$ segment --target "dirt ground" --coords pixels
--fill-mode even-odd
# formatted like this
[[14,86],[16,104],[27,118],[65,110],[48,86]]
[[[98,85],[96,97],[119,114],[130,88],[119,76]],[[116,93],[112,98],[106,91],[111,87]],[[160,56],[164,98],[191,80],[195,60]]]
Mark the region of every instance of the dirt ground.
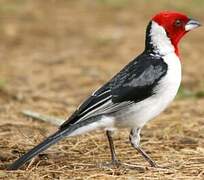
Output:
[[44,114],[65,118],[70,115],[83,99],[107,80],[144,49],[144,33],[146,25],[152,15],[161,10],[176,10],[184,12],[204,23],[204,16],[203,12],[204,1],[199,0],[177,1],[114,0],[50,0],[46,1],[34,0],[0,0],[0,7],[0,147],[0,179],[30,179],[135,179],[204,179],[204,60],[203,56],[204,48],[203,27],[188,34],[181,44],[181,55],[183,67],[183,77],[182,86],[176,99],[168,109],[156,119],[145,126],[142,132],[141,145],[159,165],[167,166],[167,169],[159,169],[151,168],[131,146],[128,140],[129,130],[123,129],[114,135],[116,149],[119,159],[123,162],[140,166],[140,169],[123,167],[115,168],[100,168],[99,164],[110,161],[110,155],[107,141],[103,131],[99,131],[76,137],[63,140],[33,160],[31,164],[22,170],[11,172],[5,170],[6,166],[57,129],[53,125],[28,118],[21,114],[22,110],[30,110]]

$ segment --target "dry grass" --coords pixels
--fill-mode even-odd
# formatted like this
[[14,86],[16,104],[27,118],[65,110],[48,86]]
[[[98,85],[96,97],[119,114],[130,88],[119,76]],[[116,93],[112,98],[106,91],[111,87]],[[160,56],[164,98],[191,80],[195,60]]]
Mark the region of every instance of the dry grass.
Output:
[[55,130],[53,126],[27,118],[19,112],[27,109],[64,118],[71,113],[82,100],[96,88],[108,79],[133,57],[143,49],[144,31],[148,20],[155,12],[165,9],[181,10],[202,21],[204,17],[203,12],[203,1],[180,1],[171,3],[167,1],[158,1],[157,5],[153,2],[126,0],[98,0],[58,1],[52,0],[46,1],[34,0],[27,1],[23,0],[11,1],[0,1],[0,36],[1,40],[0,47],[0,142],[0,179],[136,179],[203,179],[204,175],[204,100],[202,96],[204,85],[203,79],[204,75],[204,63],[202,54],[203,50],[203,29],[201,28],[190,34],[182,41],[181,52],[183,67],[183,83],[180,95],[169,109],[158,118],[147,125],[142,132],[142,147],[161,165],[168,166],[168,169],[157,169],[149,168],[142,158],[130,146],[128,140],[128,130],[121,130],[115,136],[115,142],[119,159],[124,162],[141,166],[141,170],[121,167],[117,168],[99,168],[99,164],[110,160],[108,145],[104,134],[100,131],[77,137],[67,139],[54,146],[32,161],[27,170],[21,170],[14,172],[5,171],[5,166],[42,140],[46,136]]

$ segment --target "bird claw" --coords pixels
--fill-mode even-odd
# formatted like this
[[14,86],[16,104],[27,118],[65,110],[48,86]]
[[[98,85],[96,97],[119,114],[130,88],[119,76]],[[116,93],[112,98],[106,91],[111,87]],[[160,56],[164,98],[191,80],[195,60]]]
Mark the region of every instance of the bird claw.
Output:
[[148,168],[138,165],[125,163],[121,163],[121,167],[122,166],[126,168],[136,170],[142,172],[143,172]]
[[121,164],[122,163],[118,160],[116,160],[114,161],[102,163],[99,165],[101,168],[107,167],[110,168],[118,168]]
[[133,164],[122,163],[122,162],[117,160],[117,161],[108,162],[102,163],[99,164],[99,168],[111,168],[111,169],[115,168],[119,168],[119,167],[127,169],[131,169],[136,170],[142,172],[143,172],[148,168],[137,165],[133,165]]
[[170,168],[167,166],[162,166],[155,164],[155,166],[151,166],[152,168],[161,169],[165,169],[163,170],[168,169]]
[[157,169],[166,170],[170,168],[166,166],[163,166],[157,165],[155,162],[154,166],[148,167],[150,166],[142,166],[134,164],[122,163],[122,162],[117,160],[117,161],[108,162],[102,163],[99,164],[99,168],[112,168],[110,169],[116,168],[120,168],[118,167],[134,170],[136,170],[140,172],[146,172],[144,171],[150,169],[154,168]]

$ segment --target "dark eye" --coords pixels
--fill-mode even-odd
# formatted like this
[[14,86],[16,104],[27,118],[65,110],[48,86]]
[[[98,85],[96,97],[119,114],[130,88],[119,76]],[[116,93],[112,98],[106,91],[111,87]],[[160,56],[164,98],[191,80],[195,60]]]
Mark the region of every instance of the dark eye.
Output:
[[176,27],[181,27],[182,25],[182,21],[178,19],[177,19],[174,24]]

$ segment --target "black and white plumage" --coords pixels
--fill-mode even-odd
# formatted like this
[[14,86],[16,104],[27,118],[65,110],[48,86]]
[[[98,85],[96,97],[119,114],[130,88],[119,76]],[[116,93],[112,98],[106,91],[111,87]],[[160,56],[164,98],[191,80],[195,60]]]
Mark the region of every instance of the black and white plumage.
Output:
[[74,124],[85,119],[96,116],[106,115],[110,116],[114,116],[114,113],[129,107],[147,98],[156,93],[154,92],[154,88],[162,77],[167,73],[167,65],[162,58],[151,56],[144,53],[135,59],[122,70],[107,83],[98,90],[91,95],[88,99],[83,102],[73,115],[60,127],[65,129],[67,125]]
[[[175,21],[179,19],[183,21],[184,31],[189,21],[191,20],[184,15],[173,12],[162,12],[154,17],[147,27],[146,36],[145,49],[143,53],[134,59],[109,81],[103,86],[96,91],[82,103],[67,121],[60,126],[58,131],[49,137],[39,145],[35,147],[12,164],[9,168],[13,170],[21,167],[24,163],[50,146],[66,136],[73,136],[85,133],[100,128],[106,130],[111,149],[112,159],[113,163],[117,163],[117,161],[110,132],[115,129],[124,127],[132,129],[130,135],[130,140],[133,147],[137,149],[150,164],[152,166],[156,166],[156,163],[139,147],[140,137],[140,132],[142,128],[147,122],[155,117],[165,109],[175,96],[178,90],[181,80],[181,66],[176,46],[172,35],[166,24],[162,25],[164,17],[168,19],[167,15]],[[199,26],[198,21],[196,26]]]

